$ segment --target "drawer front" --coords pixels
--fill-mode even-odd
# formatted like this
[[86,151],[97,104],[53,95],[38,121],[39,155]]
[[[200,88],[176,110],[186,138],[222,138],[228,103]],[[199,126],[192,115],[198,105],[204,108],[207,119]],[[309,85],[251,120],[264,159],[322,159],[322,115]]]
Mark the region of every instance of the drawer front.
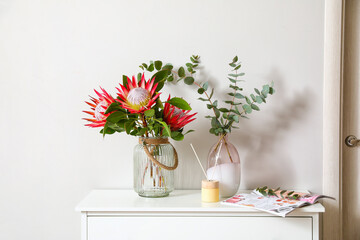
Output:
[[88,240],[162,240],[160,239],[181,240],[204,239],[208,240],[231,239],[237,239],[256,240],[261,239],[286,240],[290,239],[295,240],[312,240],[312,217],[290,217],[286,218],[276,217],[134,217],[128,217],[112,216],[110,217],[92,216],[88,218]]

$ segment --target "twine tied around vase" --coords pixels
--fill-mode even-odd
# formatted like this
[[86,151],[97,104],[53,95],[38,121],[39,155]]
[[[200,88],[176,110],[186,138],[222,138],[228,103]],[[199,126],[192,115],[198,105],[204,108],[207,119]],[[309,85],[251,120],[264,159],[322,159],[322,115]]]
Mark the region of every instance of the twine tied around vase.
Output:
[[[178,164],[178,157],[177,152],[173,145],[169,142],[167,138],[155,138],[149,139],[139,138],[139,144],[141,144],[144,146],[144,150],[146,154],[153,163],[164,169],[169,170],[174,170],[177,168]],[[173,166],[167,166],[161,163],[156,159],[154,157],[150,152],[147,145],[149,144],[152,145],[169,144],[171,145],[174,151],[174,156],[175,162]]]

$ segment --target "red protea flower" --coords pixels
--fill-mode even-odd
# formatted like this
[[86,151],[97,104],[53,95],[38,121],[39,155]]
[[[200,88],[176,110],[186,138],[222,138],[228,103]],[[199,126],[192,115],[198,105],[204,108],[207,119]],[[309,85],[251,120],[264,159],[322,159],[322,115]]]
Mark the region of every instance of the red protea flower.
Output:
[[90,102],[85,102],[92,107],[90,109],[94,111],[82,111],[92,116],[94,118],[84,118],[82,119],[92,122],[84,126],[95,127],[102,127],[105,125],[107,117],[111,114],[110,113],[106,114],[105,113],[106,110],[110,104],[115,102],[114,98],[110,95],[102,88],[100,87],[102,93],[99,92],[94,89],[95,93],[98,95],[99,99],[93,98],[95,97],[90,96],[92,103]]
[[119,88],[115,88],[119,91],[118,95],[121,100],[119,101],[123,108],[128,109],[132,113],[141,113],[151,108],[161,93],[155,94],[155,90],[158,84],[154,84],[155,77],[151,80],[145,81],[144,73],[139,84],[138,84],[134,76],[132,77],[132,81],[127,77],[128,82],[126,87],[120,84],[121,90]]
[[[189,115],[190,110],[182,110],[166,102],[164,107],[164,111],[163,113],[164,117],[164,121],[170,126],[171,131],[176,131],[182,128],[187,124],[195,120],[195,118],[191,118],[197,114],[198,113],[196,113]],[[169,96],[167,101],[171,100],[170,99],[170,94]]]

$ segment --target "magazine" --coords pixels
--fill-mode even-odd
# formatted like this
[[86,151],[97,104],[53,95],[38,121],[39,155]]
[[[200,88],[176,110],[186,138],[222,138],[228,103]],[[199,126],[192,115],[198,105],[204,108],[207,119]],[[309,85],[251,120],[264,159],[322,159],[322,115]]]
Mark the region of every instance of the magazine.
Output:
[[299,198],[295,199],[281,197],[280,195],[281,189],[275,192],[276,196],[264,196],[258,190],[253,190],[253,192],[251,193],[238,194],[232,197],[221,202],[223,204],[230,205],[234,206],[247,207],[270,213],[279,216],[284,217],[291,212],[297,208],[309,205],[316,203],[319,199],[324,198],[328,198],[335,199],[329,196],[321,195],[314,195],[307,193],[303,193],[297,192],[293,194],[298,194]]

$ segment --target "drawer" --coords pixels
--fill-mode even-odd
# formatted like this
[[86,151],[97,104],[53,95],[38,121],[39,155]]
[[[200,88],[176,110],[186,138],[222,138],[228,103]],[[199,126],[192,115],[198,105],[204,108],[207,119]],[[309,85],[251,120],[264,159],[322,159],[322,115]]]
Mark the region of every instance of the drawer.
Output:
[[286,240],[290,239],[295,240],[312,240],[312,217],[289,217],[285,218],[277,217],[212,217],[181,217],[163,216],[165,217],[137,216],[89,216],[87,221],[87,232],[88,240],[160,240],[164,239],[175,240],[179,239],[183,240],[202,239],[210,240],[233,239],[256,240],[261,239]]

